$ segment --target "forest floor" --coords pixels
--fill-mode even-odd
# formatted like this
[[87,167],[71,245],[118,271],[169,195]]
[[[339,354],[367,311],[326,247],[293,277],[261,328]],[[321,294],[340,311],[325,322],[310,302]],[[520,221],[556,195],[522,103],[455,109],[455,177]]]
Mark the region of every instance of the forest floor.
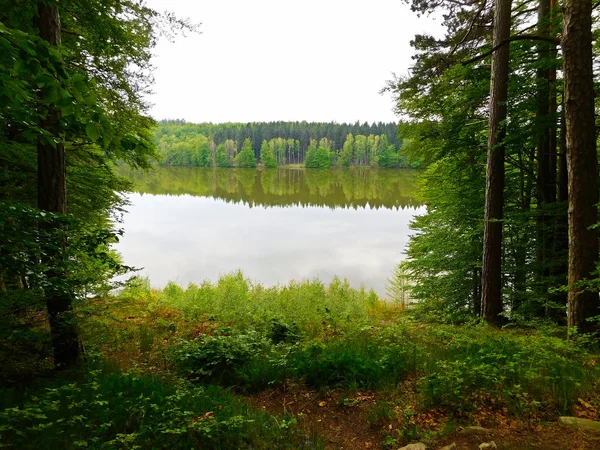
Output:
[[[322,437],[326,449],[394,449],[405,445],[393,441],[385,436],[393,436],[395,429],[401,436],[403,424],[390,418],[373,424],[373,415],[381,402],[389,402],[390,398],[387,393],[372,391],[349,393],[339,390],[323,394],[296,386],[265,391],[259,394],[245,397],[250,404],[274,415],[290,414],[294,417],[302,417],[299,426],[307,436],[314,433]],[[456,450],[478,450],[482,443],[494,441],[498,449],[513,450],[537,449],[542,450],[600,450],[600,435],[587,431],[570,428],[553,422],[524,422],[497,412],[481,411],[473,414],[470,420],[465,422],[486,429],[471,433],[469,428],[456,425],[448,425],[448,418],[443,411],[430,410],[418,413],[413,419],[415,427],[420,429],[424,437],[415,441],[426,443],[428,449],[439,449],[454,443]],[[414,388],[408,382],[407,389]]]
[[[560,331],[504,330],[424,324],[406,318],[405,313],[380,306],[374,308],[370,320],[339,329],[322,320],[314,336],[291,344],[272,344],[273,335],[252,329],[237,330],[231,323],[220,324],[207,315],[191,316],[189,311],[168,305],[153,296],[104,299],[81,308],[83,334],[89,354],[122,372],[164,381],[179,386],[185,378],[203,389],[223,389],[223,399],[214,400],[191,414],[194,433],[198,433],[197,425],[206,421],[211,426],[200,431],[215,440],[215,433],[224,433],[212,444],[184,443],[176,448],[237,448],[242,445],[254,448],[395,449],[419,441],[432,450],[456,443],[456,449],[479,449],[482,443],[494,441],[498,449],[600,450],[600,435],[559,425],[558,416],[566,414],[600,421],[598,353],[586,350],[590,342],[575,345],[555,335]],[[246,431],[226,445],[228,429],[223,427],[232,417],[215,422],[213,418],[222,408],[224,413],[237,398],[248,407],[235,406],[234,419],[250,414]],[[7,428],[34,443],[32,438],[18,430],[41,433],[56,421],[24,427],[25,413],[3,415],[0,408],[0,423],[9,416],[13,427],[0,429],[0,445]],[[252,411],[267,414],[271,430],[265,434]],[[39,398],[38,399],[26,420],[41,416]],[[88,428],[72,433],[84,435],[77,442],[91,442]],[[131,414],[125,410],[123,429],[132,430]],[[101,398],[109,408],[110,396],[122,394],[106,391]],[[81,405],[93,404],[82,389]],[[21,378],[25,367],[21,355],[17,359]],[[61,415],[70,415],[76,399]],[[139,432],[135,440],[152,434]],[[91,385],[103,385],[102,378]],[[149,445],[164,448],[151,440]],[[114,380],[106,385],[114,390]]]

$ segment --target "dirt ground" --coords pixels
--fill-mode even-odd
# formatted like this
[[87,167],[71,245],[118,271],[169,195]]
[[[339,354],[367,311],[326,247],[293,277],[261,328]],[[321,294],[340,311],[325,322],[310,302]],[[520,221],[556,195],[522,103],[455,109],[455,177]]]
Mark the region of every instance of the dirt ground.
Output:
[[565,427],[553,422],[541,422],[534,424],[505,417],[501,413],[482,410],[468,417],[471,425],[486,427],[486,432],[468,432],[464,426],[449,424],[443,410],[434,410],[407,417],[396,409],[389,407],[383,394],[366,391],[350,393],[342,391],[319,392],[291,384],[281,388],[265,391],[246,398],[251,405],[275,415],[288,414],[297,419],[301,429],[307,436],[315,433],[323,439],[327,449],[396,449],[410,443],[399,431],[411,425],[420,430],[420,435],[410,442],[422,442],[426,444],[428,449],[435,450],[455,442],[457,450],[478,450],[481,443],[494,441],[499,450],[600,450],[600,435]]

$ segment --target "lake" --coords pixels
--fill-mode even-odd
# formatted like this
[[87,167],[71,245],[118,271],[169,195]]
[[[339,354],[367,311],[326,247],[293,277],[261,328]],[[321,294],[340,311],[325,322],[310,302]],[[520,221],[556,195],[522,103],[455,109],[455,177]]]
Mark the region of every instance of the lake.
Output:
[[340,169],[331,170],[277,169],[261,170],[249,169],[210,169],[191,167],[160,167],[148,172],[119,168],[119,173],[134,181],[135,191],[129,195],[130,205],[123,224],[125,235],[115,248],[123,255],[125,264],[144,269],[139,274],[149,277],[153,286],[162,287],[170,280],[182,285],[217,279],[222,274],[241,269],[245,276],[266,285],[283,284],[289,281],[316,278],[329,282],[334,275],[348,279],[353,286],[372,288],[383,297],[387,280],[400,260],[409,235],[409,222],[414,215],[424,211],[416,195],[416,170]]

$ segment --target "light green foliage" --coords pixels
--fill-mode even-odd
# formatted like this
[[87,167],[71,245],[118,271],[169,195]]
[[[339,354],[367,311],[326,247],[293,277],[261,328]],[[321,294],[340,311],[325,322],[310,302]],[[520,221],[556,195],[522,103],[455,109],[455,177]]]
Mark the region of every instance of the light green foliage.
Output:
[[161,153],[162,158],[160,162],[165,165],[211,167],[213,164],[212,156],[210,150],[210,143],[208,139],[201,134],[191,139],[175,143],[171,146],[166,147]]
[[337,155],[336,165],[347,167],[350,166],[365,166],[387,168],[410,167],[419,167],[417,162],[411,165],[406,157],[402,157],[394,145],[390,144],[387,135],[370,135],[366,136],[362,135],[353,136],[352,134],[348,134],[341,150]]
[[331,159],[332,159],[330,143],[327,139],[323,139],[317,144],[316,140],[312,140],[307,150],[305,161],[305,168],[329,168],[331,165]]
[[257,166],[257,162],[252,146],[252,141],[248,138],[243,143],[241,151],[236,155],[235,159],[235,163],[236,167],[245,168],[254,168]]
[[285,286],[265,287],[244,278],[241,271],[221,277],[217,283],[204,282],[200,286],[192,284],[185,290],[174,284],[169,284],[159,296],[159,301],[182,310],[186,318],[197,320],[209,316],[221,323],[229,323],[241,330],[258,329],[268,333],[274,321],[291,326],[296,325],[311,336],[316,336],[321,328],[323,319],[331,326],[340,326],[347,321],[365,317],[370,309],[379,302],[375,292],[351,288],[348,282],[336,278],[327,286],[317,280],[313,281],[293,282]]
[[226,152],[224,144],[219,144],[216,148],[216,155],[215,159],[216,163],[215,162],[216,167],[223,167],[221,168],[233,167],[233,163],[231,159]]
[[401,262],[395,269],[386,286],[386,292],[389,298],[397,307],[404,308],[408,306],[411,300],[410,290],[412,285],[411,280],[410,273],[406,266],[406,262]]
[[[418,163],[409,163],[408,158],[399,154],[401,144],[398,139],[395,127],[388,124],[336,124],[283,122],[238,124],[239,123],[211,124],[195,124],[178,121],[163,121],[156,127],[155,140],[161,156],[159,163],[169,165],[191,165],[207,166],[206,159],[197,156],[199,145],[179,145],[198,139],[208,139],[214,148],[221,144],[226,145],[225,154],[233,161],[236,153],[231,154],[227,149],[227,141],[241,143],[250,138],[255,157],[260,156],[263,167],[273,168],[277,166],[306,164],[307,153],[313,139],[329,149],[331,165],[350,166],[366,166],[387,168],[410,167],[418,167]],[[354,136],[361,136],[362,153],[360,158],[356,157],[354,149]],[[215,164],[220,167],[230,167],[229,165]],[[210,155],[213,159],[217,156],[211,151]],[[327,164],[324,158],[321,164]],[[191,153],[186,156],[182,152]]]
[[350,132],[347,136],[345,141],[341,152],[340,152],[338,161],[340,165],[347,167],[351,165],[354,160],[354,137]]
[[278,166],[277,161],[275,157],[275,154],[271,145],[265,140],[264,140],[261,146],[260,155],[261,162],[264,168],[274,168]]
[[478,315],[480,293],[479,286],[483,232],[482,216],[484,199],[483,176],[484,167],[480,166],[464,166],[455,159],[446,158],[431,165],[423,175],[421,195],[430,207],[425,215],[414,217],[410,227],[418,232],[410,240],[406,251],[408,259],[403,266],[409,273],[414,286],[411,290],[412,298],[422,301],[415,307],[429,320],[457,322],[464,320],[470,315]]

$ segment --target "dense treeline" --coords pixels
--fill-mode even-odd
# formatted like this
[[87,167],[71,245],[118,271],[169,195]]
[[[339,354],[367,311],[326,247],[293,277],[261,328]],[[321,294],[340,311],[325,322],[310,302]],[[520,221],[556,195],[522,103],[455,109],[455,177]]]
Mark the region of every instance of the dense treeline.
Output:
[[[332,166],[365,166],[390,168],[418,166],[417,162],[409,163],[408,158],[400,152],[401,145],[397,137],[397,125],[392,123],[354,124],[291,122],[258,123],[240,124],[233,123],[219,124],[193,124],[182,121],[162,121],[157,129],[155,138],[161,156],[160,163],[167,165],[189,165],[205,167],[255,167],[259,162],[263,167],[272,168],[284,165],[304,165],[309,168],[324,168]],[[244,157],[238,157],[244,151]]]
[[[451,319],[480,314],[489,322],[544,318],[562,323],[568,322],[582,329],[593,329],[592,318],[599,315],[595,264],[598,259],[595,204],[597,200],[596,141],[593,113],[591,3],[567,1],[564,13],[555,0],[474,2],[460,3],[449,1],[436,2],[410,1],[415,11],[429,12],[436,7],[446,8],[444,39],[418,35],[413,43],[416,50],[415,64],[410,76],[391,82],[390,89],[397,94],[397,111],[411,120],[400,126],[400,137],[411,142],[403,150],[428,165],[424,178],[424,201],[428,206],[428,214],[416,218],[412,226],[415,231],[407,251],[409,259],[403,268],[416,282],[412,295],[437,316]],[[569,41],[568,25],[582,32]],[[583,130],[572,131],[577,123],[587,123]]]
[[228,170],[217,168],[205,170],[189,167],[162,167],[146,173],[122,167],[117,173],[133,181],[135,190],[142,193],[177,195],[191,195],[211,197],[234,203],[242,202],[251,206],[278,207],[287,207],[293,205],[335,208],[383,208],[396,209],[415,208],[420,206],[415,182],[417,171],[405,170],[400,173],[366,168],[306,171],[286,168],[259,171],[243,169]]

